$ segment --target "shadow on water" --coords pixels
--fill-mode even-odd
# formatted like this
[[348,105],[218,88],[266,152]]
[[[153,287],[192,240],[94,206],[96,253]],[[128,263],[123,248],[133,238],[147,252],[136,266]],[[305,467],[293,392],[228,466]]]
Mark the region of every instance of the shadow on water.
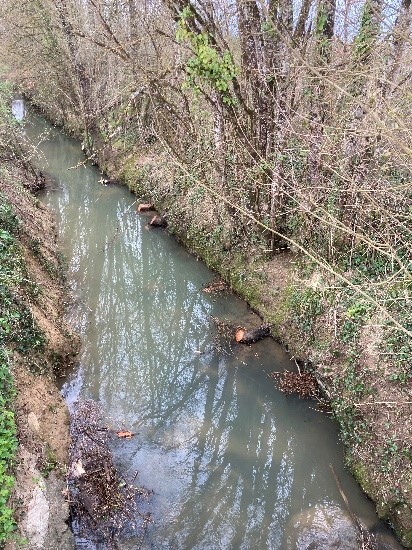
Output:
[[[52,186],[41,198],[55,214],[63,250],[69,261],[69,280],[76,303],[69,316],[84,340],[80,366],[66,377],[62,390],[70,407],[80,397],[91,397],[101,404],[109,422],[116,428],[124,427],[137,433],[132,440],[116,442],[113,449],[118,463],[127,476],[139,470],[138,483],[154,490],[152,509],[154,521],[143,544],[143,548],[222,549],[356,548],[355,533],[329,465],[335,469],[354,513],[379,536],[379,548],[399,548],[392,534],[378,519],[370,502],[366,499],[351,476],[345,470],[335,422],[316,410],[316,404],[281,395],[266,376],[272,371],[292,367],[289,357],[269,338],[249,348],[239,345],[223,351],[216,346],[210,316],[250,324],[259,322],[242,301],[231,295],[214,296],[201,292],[202,288],[214,275],[163,231],[147,230],[147,218],[135,212],[134,198],[124,187],[99,184],[100,173],[88,164],[69,170],[83,161],[79,145],[32,114],[26,132],[34,137],[48,128],[49,136],[41,145],[43,169],[54,178]],[[120,547],[136,548],[136,541],[124,540]]]

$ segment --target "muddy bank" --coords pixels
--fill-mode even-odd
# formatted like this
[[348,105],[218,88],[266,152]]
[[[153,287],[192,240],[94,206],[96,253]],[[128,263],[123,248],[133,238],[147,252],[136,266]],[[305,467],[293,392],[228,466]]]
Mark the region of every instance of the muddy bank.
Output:
[[107,147],[96,139],[100,165],[109,176],[125,183],[140,198],[154,204],[161,215],[167,214],[168,228],[181,242],[216,271],[271,325],[273,334],[292,354],[312,371],[332,406],[333,412],[341,427],[341,435],[346,447],[347,464],[366,494],[375,502],[379,516],[391,523],[404,547],[412,548],[412,521],[411,422],[412,414],[410,384],[399,378],[399,365],[387,358],[382,328],[387,320],[367,305],[332,276],[321,271],[292,249],[280,249],[275,256],[268,258],[253,243],[253,238],[239,242],[236,233],[236,216],[231,216],[224,205],[200,187],[188,184],[180,167],[171,163],[169,155],[149,148],[125,152]]
[[31,332],[22,330],[19,344],[10,346],[10,365],[16,391],[14,412],[17,429],[18,449],[13,471],[16,480],[9,503],[15,514],[17,529],[6,546],[7,550],[18,547],[23,539],[30,549],[67,549],[75,547],[68,523],[69,509],[65,497],[65,470],[68,458],[69,436],[69,420],[67,408],[54,382],[57,371],[61,372],[74,361],[79,344],[78,340],[63,320],[63,311],[66,298],[61,261],[58,254],[56,233],[51,216],[29,190],[38,188],[38,182],[11,163],[6,163],[0,177],[0,192],[3,204],[10,206],[18,221],[16,239],[24,271],[22,282],[12,290],[21,315],[30,318]]

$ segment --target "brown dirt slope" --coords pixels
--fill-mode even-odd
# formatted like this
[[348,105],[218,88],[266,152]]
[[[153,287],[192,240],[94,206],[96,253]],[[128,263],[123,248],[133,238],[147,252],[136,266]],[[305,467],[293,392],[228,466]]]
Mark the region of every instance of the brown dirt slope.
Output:
[[35,288],[36,292],[28,293],[20,289],[20,298],[30,311],[46,342],[42,352],[14,353],[12,367],[17,394],[15,405],[15,416],[18,433],[19,446],[15,470],[16,482],[10,504],[15,510],[18,523],[18,531],[14,541],[7,543],[6,550],[17,548],[22,540],[26,540],[30,549],[65,549],[74,548],[73,538],[66,522],[69,512],[64,496],[65,490],[64,471],[68,459],[69,433],[69,418],[67,408],[54,382],[56,371],[62,372],[75,358],[79,343],[62,317],[65,300],[65,292],[57,249],[57,238],[52,218],[45,208],[28,190],[29,184],[23,174],[12,166],[7,166],[7,177],[0,177],[0,192],[12,206],[21,223],[19,239],[31,288]]

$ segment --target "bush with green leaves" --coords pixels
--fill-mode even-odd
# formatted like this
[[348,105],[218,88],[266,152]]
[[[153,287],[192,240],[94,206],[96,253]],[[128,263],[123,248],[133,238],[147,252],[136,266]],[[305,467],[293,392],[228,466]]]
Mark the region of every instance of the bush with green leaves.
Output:
[[233,105],[237,102],[231,91],[231,85],[234,79],[238,74],[238,70],[229,51],[219,52],[212,40],[211,36],[206,32],[196,33],[191,30],[188,22],[193,15],[189,7],[185,7],[181,12],[176,35],[177,42],[186,42],[190,44],[193,54],[186,63],[187,85],[196,91],[200,90],[198,81],[209,84],[213,90],[220,94],[223,102],[228,105]]

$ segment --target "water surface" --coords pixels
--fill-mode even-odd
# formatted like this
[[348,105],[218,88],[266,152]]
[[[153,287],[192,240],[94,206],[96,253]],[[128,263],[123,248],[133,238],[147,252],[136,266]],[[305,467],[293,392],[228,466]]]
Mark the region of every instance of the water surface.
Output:
[[[163,230],[147,230],[147,215],[136,214],[135,198],[124,187],[101,184],[99,171],[85,162],[79,144],[47,125],[41,118],[32,115],[26,131],[34,137],[47,130],[48,136],[40,147],[42,154],[38,161],[52,181],[42,199],[56,216],[61,245],[69,261],[69,279],[75,302],[70,318],[82,337],[83,346],[79,367],[66,378],[62,391],[70,407],[78,398],[91,397],[101,404],[107,419],[116,428],[126,428],[138,434],[131,440],[117,442],[114,449],[116,460],[127,477],[138,471],[137,482],[155,491],[150,505],[154,520],[142,548],[205,549],[229,549],[356,548],[347,511],[329,465],[335,469],[353,512],[370,528],[378,534],[381,548],[399,548],[394,537],[378,519],[373,507],[344,468],[343,454],[335,422],[316,409],[316,404],[280,394],[266,375],[293,366],[293,362],[271,338],[250,347],[238,345],[221,349],[215,342],[216,333],[210,316],[249,326],[260,322],[244,302],[231,295],[215,296],[205,293],[200,289],[215,276]],[[123,541],[123,548],[138,548],[136,540]]]

